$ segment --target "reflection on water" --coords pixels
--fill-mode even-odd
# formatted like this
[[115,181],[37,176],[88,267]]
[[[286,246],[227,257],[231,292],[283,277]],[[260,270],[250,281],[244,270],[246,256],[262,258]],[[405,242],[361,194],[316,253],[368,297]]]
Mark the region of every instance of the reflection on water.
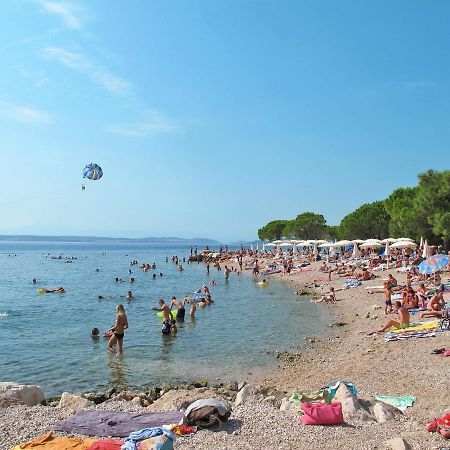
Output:
[[127,388],[128,386],[126,379],[126,360],[124,355],[116,355],[110,354],[107,363],[110,369],[109,386],[116,388],[117,391],[122,390]]

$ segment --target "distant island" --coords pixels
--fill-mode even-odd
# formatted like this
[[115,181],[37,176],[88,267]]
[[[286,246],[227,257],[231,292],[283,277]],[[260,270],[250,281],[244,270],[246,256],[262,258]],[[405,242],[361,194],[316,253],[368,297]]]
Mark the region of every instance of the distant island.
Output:
[[222,244],[218,241],[205,238],[189,238],[189,239],[173,237],[157,237],[135,238],[125,238],[85,236],[49,236],[27,235],[0,235],[0,242],[55,242],[78,243],[103,242],[108,243],[127,243],[150,244],[161,244],[184,245],[207,245],[211,246]]

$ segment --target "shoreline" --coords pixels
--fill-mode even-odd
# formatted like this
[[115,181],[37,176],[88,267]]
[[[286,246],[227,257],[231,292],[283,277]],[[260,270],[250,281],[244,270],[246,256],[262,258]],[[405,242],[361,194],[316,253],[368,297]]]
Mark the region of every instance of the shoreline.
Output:
[[[401,283],[406,276],[391,270],[376,273],[380,277],[357,288],[338,291],[336,304],[326,306],[332,315],[329,322],[341,322],[335,327],[325,327],[323,336],[315,337],[300,352],[285,352],[276,360],[270,373],[251,378],[252,392],[246,404],[235,406],[231,419],[240,423],[240,428],[229,433],[225,431],[218,432],[202,431],[191,437],[180,439],[173,447],[182,450],[195,449],[218,450],[257,448],[266,449],[333,449],[338,445],[348,449],[370,449],[383,448],[387,439],[402,436],[413,449],[429,450],[445,447],[446,441],[438,434],[425,432],[426,423],[442,415],[449,405],[446,395],[449,383],[446,379],[448,360],[432,354],[432,349],[448,346],[447,333],[438,333],[436,337],[424,339],[411,339],[385,343],[381,335],[367,336],[367,332],[378,328],[388,320],[380,307],[384,302],[382,294],[369,294],[364,287],[379,285],[381,279],[393,272]],[[373,395],[412,395],[417,398],[416,403],[393,421],[384,424],[376,422],[353,426],[323,427],[305,427],[299,423],[298,412],[280,409],[281,398],[287,399],[294,391],[313,391],[335,380],[345,380],[353,383],[358,388],[358,398],[373,402]],[[147,411],[165,407],[175,407],[172,399],[178,395],[196,395],[201,392],[227,396],[217,388],[198,387],[189,391],[181,389],[169,391],[148,407],[142,407],[131,402],[111,400],[97,405],[95,409],[116,409],[130,411]],[[48,413],[46,432],[50,430],[52,424],[72,414],[58,407],[35,407],[16,406],[6,409],[4,428],[0,430],[2,436],[7,427],[42,415],[42,408]],[[283,283],[298,291],[324,275],[314,270],[285,276],[279,274],[271,275],[270,279]],[[343,278],[334,278],[329,284],[313,289],[317,294],[331,286],[342,287]],[[35,424],[33,435],[44,428]],[[274,431],[268,435],[267,427],[273,427]],[[231,402],[237,392],[232,391]],[[19,444],[11,437],[10,443]],[[226,265],[235,266],[227,260]]]

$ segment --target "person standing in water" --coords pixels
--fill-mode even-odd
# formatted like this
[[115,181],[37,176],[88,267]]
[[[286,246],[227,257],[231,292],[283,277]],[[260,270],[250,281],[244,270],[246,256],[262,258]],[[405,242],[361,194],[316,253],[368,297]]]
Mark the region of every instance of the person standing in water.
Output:
[[[128,321],[125,310],[124,306],[120,303],[116,308],[117,315],[116,316],[116,324],[110,329],[113,333],[109,341],[108,348],[112,353],[117,354],[123,354],[123,346],[124,330],[128,328]],[[114,347],[117,342],[118,348],[117,352]]]

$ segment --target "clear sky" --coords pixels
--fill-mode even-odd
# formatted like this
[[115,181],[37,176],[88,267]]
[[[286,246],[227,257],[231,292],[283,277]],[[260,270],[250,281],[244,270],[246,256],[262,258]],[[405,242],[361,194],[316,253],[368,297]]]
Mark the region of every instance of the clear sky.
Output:
[[[360,204],[384,198],[396,187],[416,185],[417,174],[428,169],[444,170],[450,167],[450,2],[445,0],[349,1],[166,0],[152,1],[11,0],[3,2],[0,18],[0,182],[1,234],[71,234],[138,237],[151,236],[208,237],[226,241],[254,239],[258,228],[273,219],[292,218],[304,210],[322,213],[332,225]],[[81,192],[81,171],[88,162],[100,163],[105,173],[101,181],[86,182],[86,192]]]

